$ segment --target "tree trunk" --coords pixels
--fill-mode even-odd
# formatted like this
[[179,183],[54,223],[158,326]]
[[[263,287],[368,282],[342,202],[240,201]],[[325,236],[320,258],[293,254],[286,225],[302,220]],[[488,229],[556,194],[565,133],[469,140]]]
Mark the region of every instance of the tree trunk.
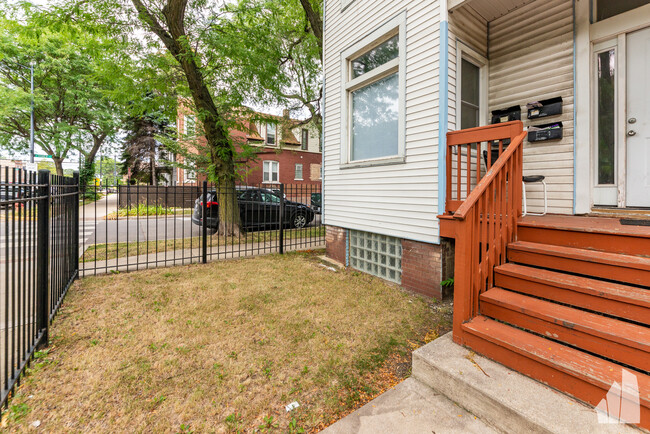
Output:
[[63,158],[60,158],[53,156],[52,157],[56,170],[56,174],[60,176],[64,176],[64,172],[62,164],[64,160]]
[[157,180],[155,156],[155,149],[150,158],[150,175],[151,179],[150,181],[150,185],[155,186],[157,186]]
[[235,180],[234,147],[230,141],[229,132],[213,100],[185,30],[184,24],[185,12],[188,0],[167,0],[162,10],[162,14],[167,24],[167,28],[163,27],[156,16],[144,4],[141,0],[132,0],[142,22],[159,37],[168,50],[181,66],[187,81],[198,116],[202,124],[207,144],[210,149],[211,165],[213,172],[209,174],[211,181],[216,182],[219,190],[223,193],[219,196],[220,222],[220,233],[225,236],[239,234],[240,228],[240,219],[235,191]]

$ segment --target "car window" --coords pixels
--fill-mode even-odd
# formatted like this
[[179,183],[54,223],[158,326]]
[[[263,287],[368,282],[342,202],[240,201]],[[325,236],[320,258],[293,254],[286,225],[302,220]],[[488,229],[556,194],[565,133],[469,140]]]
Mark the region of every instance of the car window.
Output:
[[266,191],[260,191],[260,194],[263,202],[270,203],[280,203],[280,198],[276,195],[270,192]]
[[243,201],[254,201],[258,200],[256,192],[252,190],[248,190],[241,192],[239,195],[239,199]]

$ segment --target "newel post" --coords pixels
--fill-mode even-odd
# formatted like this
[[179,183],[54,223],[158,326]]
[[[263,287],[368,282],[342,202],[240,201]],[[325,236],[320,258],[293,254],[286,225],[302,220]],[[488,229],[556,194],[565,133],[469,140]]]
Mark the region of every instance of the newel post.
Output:
[[462,328],[462,324],[469,320],[473,317],[472,307],[471,280],[472,276],[471,245],[472,240],[471,219],[457,220],[455,243],[454,285],[453,335],[454,341],[459,344],[464,344],[464,336]]

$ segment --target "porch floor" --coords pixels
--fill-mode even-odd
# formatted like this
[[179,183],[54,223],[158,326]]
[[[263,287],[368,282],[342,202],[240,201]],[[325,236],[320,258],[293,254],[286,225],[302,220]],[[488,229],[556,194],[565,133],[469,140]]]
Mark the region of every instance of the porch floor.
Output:
[[585,232],[594,232],[621,235],[650,238],[650,226],[636,225],[622,225],[619,217],[602,217],[546,214],[545,216],[525,216],[519,222],[519,226],[535,227],[540,228],[549,228]]

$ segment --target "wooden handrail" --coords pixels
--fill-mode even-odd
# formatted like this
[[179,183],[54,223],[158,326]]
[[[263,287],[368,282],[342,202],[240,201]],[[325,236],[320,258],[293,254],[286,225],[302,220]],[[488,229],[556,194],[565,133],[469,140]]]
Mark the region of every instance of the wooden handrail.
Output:
[[502,170],[506,163],[517,150],[518,147],[522,146],[523,141],[527,134],[526,132],[523,132],[517,136],[489,169],[485,175],[480,181],[478,185],[473,189],[468,197],[456,211],[452,216],[456,219],[463,220],[465,219],[470,208],[473,207],[480,197],[485,191],[489,185],[494,179],[497,173]]
[[[452,215],[470,195],[471,191],[478,185],[483,175],[482,166],[482,151],[483,143],[487,143],[487,149],[503,152],[510,142],[523,132],[523,125],[520,120],[449,132],[446,137],[446,197],[445,212]],[[485,163],[488,170],[493,162],[492,152],[489,152]]]
[[[464,344],[467,336],[462,324],[480,313],[480,294],[494,285],[494,267],[507,262],[507,245],[517,239],[517,221],[521,214],[522,194],[523,139],[527,136],[520,121],[453,132],[447,135],[447,194],[446,212],[453,214],[455,245],[453,336],[457,343]],[[483,141],[487,143],[486,173],[481,177],[481,154]],[[499,155],[496,161],[492,161],[492,150],[498,145]],[[462,192],[468,193],[463,200]]]

